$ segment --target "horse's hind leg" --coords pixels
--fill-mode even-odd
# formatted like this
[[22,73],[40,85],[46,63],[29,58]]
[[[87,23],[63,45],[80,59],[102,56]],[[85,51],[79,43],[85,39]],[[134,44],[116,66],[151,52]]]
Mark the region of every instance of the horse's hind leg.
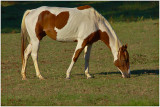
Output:
[[23,61],[21,74],[22,76],[22,80],[26,80],[26,68],[27,60],[29,56],[30,52],[31,53],[32,46],[33,45],[29,44],[28,45],[24,52],[24,57]]
[[38,58],[38,52],[39,44],[39,40],[35,41],[32,43],[32,50],[31,54],[35,68],[36,72],[36,76],[40,79],[45,79],[41,76],[38,65],[38,60],[37,62]]

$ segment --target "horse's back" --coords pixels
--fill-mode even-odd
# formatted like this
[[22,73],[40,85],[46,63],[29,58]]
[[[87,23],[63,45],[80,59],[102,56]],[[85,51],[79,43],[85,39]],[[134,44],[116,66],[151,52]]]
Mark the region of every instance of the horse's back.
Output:
[[[58,22],[59,25],[63,25],[62,27],[58,27],[56,26],[55,25],[54,30],[56,33],[56,40],[59,41],[73,41],[77,40],[77,38],[85,39],[88,35],[96,30],[97,30],[96,23],[95,23],[96,21],[93,10],[93,8],[86,9],[84,10],[80,10],[77,8],[68,8],[54,7],[50,7],[44,6],[36,9],[32,9],[30,13],[26,18],[27,21],[26,22],[28,27],[34,31],[31,32],[36,32],[33,30],[35,30],[38,19],[41,13],[45,11],[48,11],[49,14],[52,14],[59,19],[63,19],[59,21]],[[63,23],[64,19],[67,17],[65,13],[64,15],[62,14],[66,12],[68,12],[68,17],[65,21],[65,23]],[[55,19],[51,19],[52,22]],[[57,17],[60,16],[62,17]]]

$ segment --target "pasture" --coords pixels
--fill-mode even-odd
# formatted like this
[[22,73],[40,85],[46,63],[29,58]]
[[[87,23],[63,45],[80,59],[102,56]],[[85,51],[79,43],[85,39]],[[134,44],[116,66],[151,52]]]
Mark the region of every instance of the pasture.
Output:
[[44,80],[39,80],[36,75],[33,63],[31,57],[29,58],[27,68],[27,80],[22,82],[20,73],[21,69],[21,61],[20,46],[21,44],[20,33],[2,33],[1,36],[1,105],[4,106],[64,106],[99,106],[97,105],[105,106],[109,106],[126,105],[135,106],[139,105],[144,106],[159,106],[159,19],[148,19],[143,21],[121,22],[115,22],[111,24],[122,44],[128,43],[128,51],[130,55],[130,60],[131,78],[126,79],[122,78],[120,73],[114,65],[113,62],[113,57],[110,51],[105,44],[99,41],[94,44],[92,48],[90,62],[90,74],[95,77],[87,80],[84,74],[84,63],[83,52],[80,56],[73,68],[71,74],[71,80],[66,80],[65,77],[66,71],[70,63],[74,50],[76,46],[76,43],[65,43],[57,42],[52,40],[48,37],[43,38],[40,44],[39,57],[39,66],[41,73],[46,79]]

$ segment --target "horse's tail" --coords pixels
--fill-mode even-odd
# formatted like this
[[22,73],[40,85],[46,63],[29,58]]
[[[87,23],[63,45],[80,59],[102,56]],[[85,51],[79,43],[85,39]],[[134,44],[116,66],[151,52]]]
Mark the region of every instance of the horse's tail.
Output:
[[23,65],[24,55],[24,51],[26,47],[26,41],[28,34],[25,23],[25,17],[29,14],[31,10],[29,10],[25,11],[25,12],[22,19],[21,28],[21,53],[22,59],[22,63]]

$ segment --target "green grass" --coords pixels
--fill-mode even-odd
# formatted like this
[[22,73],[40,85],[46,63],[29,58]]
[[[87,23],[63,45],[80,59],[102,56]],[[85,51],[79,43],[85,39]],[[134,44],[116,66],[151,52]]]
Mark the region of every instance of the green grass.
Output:
[[88,79],[84,76],[84,63],[83,52],[80,56],[78,60],[72,70],[71,80],[66,80],[65,77],[66,71],[70,63],[74,50],[76,46],[76,43],[62,43],[52,40],[48,37],[43,38],[40,45],[39,56],[39,66],[41,73],[47,80],[39,80],[36,75],[33,63],[31,57],[29,58],[27,66],[27,80],[22,82],[20,73],[21,69],[20,38],[20,33],[12,34],[1,34],[1,44],[2,48],[1,55],[1,105],[6,106],[50,106],[60,106],[65,105],[71,106],[75,105],[82,106],[97,106],[101,105],[106,106],[128,105],[133,106],[158,106],[159,104],[159,46],[159,35],[158,20],[144,20],[146,21],[130,22],[131,23],[124,22],[120,22],[112,23],[113,28],[117,34],[119,38],[123,44],[128,43],[128,48],[130,59],[131,78],[127,79],[123,79],[120,73],[114,65],[113,62],[113,57],[110,51],[105,44],[99,41],[94,44],[91,52],[90,67],[90,73],[96,78]]

